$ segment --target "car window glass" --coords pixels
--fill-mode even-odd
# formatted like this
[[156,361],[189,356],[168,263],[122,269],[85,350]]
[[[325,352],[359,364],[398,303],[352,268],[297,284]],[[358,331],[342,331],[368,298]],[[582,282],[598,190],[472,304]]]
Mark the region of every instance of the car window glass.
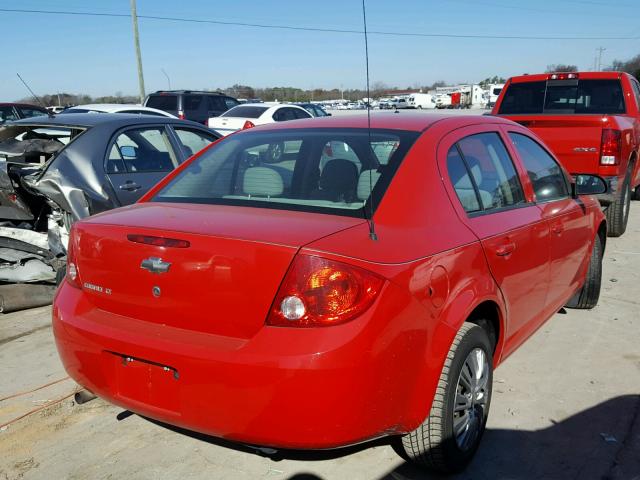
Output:
[[18,118],[12,106],[0,106],[0,122],[13,121],[18,119]]
[[39,116],[46,115],[46,113],[41,111],[41,110],[25,107],[20,107],[21,112],[24,118],[27,118]]
[[209,110],[220,111],[225,111],[228,109],[222,97],[218,96],[211,96],[211,95],[207,97],[208,108]]
[[190,129],[179,127],[177,128],[173,127],[179,140],[182,148],[186,156],[189,157],[198,152],[217,139],[214,136],[206,133]]
[[185,95],[183,101],[184,102],[183,109],[186,110],[199,110],[203,97],[204,96],[198,95]]
[[[270,208],[311,210],[321,208],[345,211],[361,210],[372,191],[382,192],[417,134],[413,132],[394,131],[390,132],[373,130],[369,133],[337,129],[333,130],[296,129],[289,131],[268,131],[229,136],[210,148],[192,162],[155,197],[153,201],[247,205],[269,203]],[[372,143],[383,145],[396,143],[400,144],[388,165],[381,165],[372,151]],[[376,186],[380,178],[384,178],[382,191]],[[335,147],[335,151],[327,152],[327,145]]]
[[128,130],[118,135],[109,152],[106,169],[108,173],[125,173],[171,171],[175,165],[175,161],[166,132],[163,127],[148,127]]
[[150,95],[147,100],[145,106],[155,108],[166,111],[177,111],[177,95]]
[[476,190],[472,182],[468,171],[461,156],[460,155],[456,146],[453,146],[449,151],[447,157],[447,167],[450,180],[459,199],[465,211],[469,213],[481,210],[481,208]]
[[232,98],[228,97],[225,97],[224,100],[224,104],[225,102],[226,109],[230,109],[240,104],[238,102]]
[[291,109],[296,118],[299,119],[310,118],[312,115],[308,112],[306,110],[300,109]]
[[558,163],[536,142],[527,136],[515,133],[509,133],[510,137],[526,169],[532,184],[537,200],[542,201],[550,200],[568,197],[567,181]]
[[468,169],[475,179],[483,210],[497,209],[524,203],[524,194],[516,171],[512,161],[505,147],[497,133],[483,133],[466,137],[458,142],[463,159]]
[[638,81],[632,80],[631,82],[635,96],[636,100],[636,105],[637,103],[638,108],[640,108],[640,84]]

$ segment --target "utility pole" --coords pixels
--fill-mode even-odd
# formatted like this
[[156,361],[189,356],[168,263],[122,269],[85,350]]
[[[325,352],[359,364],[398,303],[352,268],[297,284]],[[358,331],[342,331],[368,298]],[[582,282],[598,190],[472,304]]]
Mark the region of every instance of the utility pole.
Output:
[[137,62],[138,77],[140,98],[140,102],[144,104],[145,94],[145,90],[142,66],[141,54],[139,40],[138,24],[136,4],[136,0],[131,0],[131,12],[133,27],[134,39],[134,43],[136,52]]
[[606,48],[600,47],[595,50],[598,52],[597,71],[601,71],[602,69],[602,54],[605,50],[606,52]]

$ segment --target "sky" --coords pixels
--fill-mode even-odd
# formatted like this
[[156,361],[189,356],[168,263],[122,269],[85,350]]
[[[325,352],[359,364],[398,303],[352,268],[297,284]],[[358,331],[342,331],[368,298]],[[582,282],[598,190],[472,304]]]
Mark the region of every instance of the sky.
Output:
[[[544,71],[549,64],[571,63],[583,70],[593,70],[597,47],[603,47],[602,62],[605,66],[615,59],[626,60],[640,53],[640,10],[636,0],[366,0],[368,30],[407,33],[469,35],[584,37],[639,37],[632,40],[579,40],[452,38],[369,34],[370,81],[404,88],[443,80],[451,83],[476,82],[493,75],[506,76]],[[362,33],[304,31],[139,18],[139,28],[146,93],[168,87],[189,89],[222,88],[238,83],[256,87],[287,86],[305,88],[365,88],[365,51]],[[2,65],[0,69],[0,101],[12,101],[29,95],[15,74],[19,72],[36,93],[84,93],[94,96],[139,93],[129,0],[0,0],[0,23],[3,32]],[[362,0],[245,0],[232,2],[209,0],[137,0],[138,16],[173,17],[230,22],[362,31]],[[15,9],[121,14],[117,17],[25,13],[1,11]]]

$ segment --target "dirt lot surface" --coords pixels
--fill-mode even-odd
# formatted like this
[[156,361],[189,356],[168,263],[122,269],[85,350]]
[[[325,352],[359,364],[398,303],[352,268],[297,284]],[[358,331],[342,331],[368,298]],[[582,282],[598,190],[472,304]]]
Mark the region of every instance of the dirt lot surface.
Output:
[[[538,333],[496,371],[492,407],[487,431],[477,456],[467,472],[454,478],[470,479],[640,479],[640,202],[633,202],[628,232],[621,239],[608,239],[600,306],[591,311],[569,311],[554,316]],[[404,463],[385,441],[339,451],[325,452],[284,452],[272,460],[242,446],[228,444],[190,432],[174,431],[98,400],[75,406],[71,396],[77,386],[67,378],[58,359],[50,326],[50,309],[46,307],[0,316],[0,479],[219,479],[379,479],[400,480],[433,478]]]

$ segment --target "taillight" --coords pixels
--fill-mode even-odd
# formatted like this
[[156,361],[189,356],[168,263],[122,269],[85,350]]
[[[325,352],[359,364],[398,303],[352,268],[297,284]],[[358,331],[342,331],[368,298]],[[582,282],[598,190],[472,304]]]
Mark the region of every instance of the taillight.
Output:
[[183,119],[184,121],[185,117],[184,111],[180,110],[179,112],[178,110],[178,117],[179,119]]
[[77,248],[77,235],[74,228],[72,227],[69,237],[68,243],[67,254],[66,275],[65,277],[67,282],[72,286],[77,288],[81,288],[79,272],[76,255]]
[[600,163],[603,165],[616,165],[620,162],[622,147],[622,136],[620,130],[606,128],[602,130],[601,144]]
[[248,129],[256,126],[255,125],[252,121],[246,120],[242,128],[244,131],[244,129]]
[[550,80],[559,80],[578,79],[579,77],[580,76],[576,73],[556,73],[548,76],[549,81]]
[[367,310],[372,304],[381,290],[385,280],[373,273],[358,267],[316,256],[298,255],[286,275],[272,305],[267,321],[267,325],[293,327],[316,327],[338,325],[353,319]]

